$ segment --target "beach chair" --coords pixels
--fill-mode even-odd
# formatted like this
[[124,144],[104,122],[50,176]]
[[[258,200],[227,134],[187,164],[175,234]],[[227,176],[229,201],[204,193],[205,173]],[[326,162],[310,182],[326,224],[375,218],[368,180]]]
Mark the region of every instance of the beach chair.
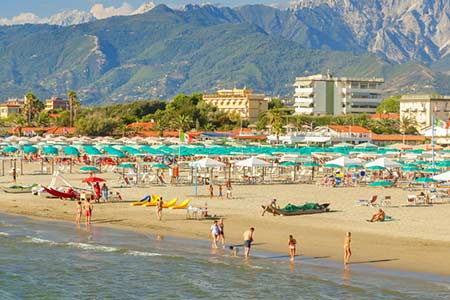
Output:
[[378,196],[374,194],[370,200],[364,199],[360,199],[355,201],[355,204],[362,206],[366,206],[375,207],[377,206],[376,202],[378,198]]
[[416,205],[417,203],[417,196],[415,195],[408,195],[407,197],[407,201],[409,205]]
[[386,206],[391,206],[391,196],[384,196],[381,201],[381,206],[388,207]]

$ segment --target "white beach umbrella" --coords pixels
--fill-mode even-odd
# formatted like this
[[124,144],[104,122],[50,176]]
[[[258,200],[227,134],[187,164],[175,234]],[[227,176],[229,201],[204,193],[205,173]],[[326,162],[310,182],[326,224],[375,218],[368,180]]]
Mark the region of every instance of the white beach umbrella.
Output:
[[223,163],[209,158],[203,158],[203,159],[196,161],[195,161],[190,164],[192,167],[203,168],[212,168],[219,167],[223,167],[227,166]]
[[450,171],[449,171],[433,176],[432,178],[439,181],[450,181]]
[[395,161],[385,157],[382,157],[366,164],[365,166],[369,168],[370,167],[374,167],[393,168],[401,167],[403,166],[399,163]]
[[269,163],[263,160],[257,158],[253,156],[247,159],[236,162],[235,166],[246,167],[270,167],[271,165],[271,163]]
[[361,166],[361,161],[358,159],[352,159],[346,156],[343,156],[336,159],[329,161],[325,164],[325,167],[341,167],[358,166],[358,165]]

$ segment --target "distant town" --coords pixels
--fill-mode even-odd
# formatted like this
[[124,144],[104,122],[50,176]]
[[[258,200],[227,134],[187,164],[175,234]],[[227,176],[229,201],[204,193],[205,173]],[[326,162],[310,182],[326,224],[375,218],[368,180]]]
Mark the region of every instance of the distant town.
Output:
[[[264,141],[274,144],[325,144],[348,143],[354,144],[371,143],[382,145],[397,143],[406,144],[421,144],[432,138],[436,138],[436,144],[446,145],[450,144],[448,136],[450,104],[450,96],[432,95],[405,95],[386,98],[384,94],[384,78],[362,78],[334,77],[331,73],[296,78],[293,84],[294,94],[293,99],[278,99],[259,94],[246,87],[220,90],[213,94],[180,95],[171,101],[167,102],[157,100],[145,101],[94,108],[90,107],[82,107],[75,92],[71,91],[66,97],[53,97],[42,102],[32,92],[21,98],[9,99],[0,104],[0,117],[3,127],[2,135],[93,135],[136,136],[175,139],[179,138],[181,132],[190,138],[190,142],[215,139],[245,142]],[[96,119],[105,127],[92,131],[92,124]],[[140,115],[133,114],[133,110],[140,110]],[[111,111],[121,111],[115,116]]]

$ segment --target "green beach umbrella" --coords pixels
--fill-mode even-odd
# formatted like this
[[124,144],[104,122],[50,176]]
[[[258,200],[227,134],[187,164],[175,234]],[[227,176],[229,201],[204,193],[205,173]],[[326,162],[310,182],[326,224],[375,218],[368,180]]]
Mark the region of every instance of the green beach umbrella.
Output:
[[133,169],[135,168],[133,164],[129,163],[122,163],[118,165],[117,168],[126,169]]
[[80,169],[80,171],[91,172],[99,172],[99,169],[93,166],[82,166]]
[[435,166],[442,167],[450,167],[450,160],[444,160],[442,161],[437,162],[436,161]]
[[4,153],[14,153],[18,151],[18,148],[17,148],[13,146],[9,146],[5,148],[1,151]]
[[384,170],[385,168],[386,167],[378,166],[370,166],[365,168],[368,168],[366,169],[373,170]]
[[415,182],[420,183],[431,183],[436,182],[438,181],[434,179],[429,177],[419,177],[421,178],[417,178],[413,181]]
[[170,167],[166,164],[162,163],[156,163],[152,165],[152,168],[161,169],[167,169]]
[[372,182],[368,184],[368,186],[373,187],[389,187],[393,185],[393,182],[387,181],[374,181],[376,182]]
[[23,153],[36,153],[38,152],[38,148],[35,147],[30,145],[28,145],[23,148]]
[[441,169],[439,168],[426,168],[421,172],[432,173],[440,173],[441,171]]
[[43,147],[43,154],[48,155],[57,155],[58,153],[58,149],[55,147],[50,145]]
[[78,149],[72,146],[67,146],[63,148],[63,151],[65,155],[80,155],[80,153]]
[[350,169],[352,168],[357,169],[357,168],[361,168],[363,167],[359,164],[351,164],[344,167]]
[[402,167],[401,170],[404,171],[417,171],[422,170],[417,166],[404,166],[406,167]]
[[285,161],[281,163],[280,162],[280,166],[285,167],[289,167],[294,166],[297,164],[294,162],[289,161]]

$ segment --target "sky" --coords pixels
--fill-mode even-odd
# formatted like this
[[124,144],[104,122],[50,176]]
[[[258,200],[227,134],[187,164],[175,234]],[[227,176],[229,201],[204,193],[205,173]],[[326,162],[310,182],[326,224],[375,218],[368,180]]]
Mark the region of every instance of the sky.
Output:
[[[92,7],[97,4],[102,4],[105,8],[109,7],[113,7],[117,8],[121,7],[126,3],[130,5],[134,8],[137,8],[144,3],[150,2],[152,0],[0,0],[0,18],[8,18],[8,19],[26,12],[32,13],[40,17],[48,17],[62,11],[76,9],[89,12]],[[238,6],[246,4],[254,4],[258,3],[263,4],[271,4],[285,1],[269,0],[214,0],[210,1],[186,0],[175,0],[163,1],[153,0],[154,4],[159,4],[163,3],[172,6],[176,6],[183,5],[188,3],[195,4],[209,3],[230,6]]]

